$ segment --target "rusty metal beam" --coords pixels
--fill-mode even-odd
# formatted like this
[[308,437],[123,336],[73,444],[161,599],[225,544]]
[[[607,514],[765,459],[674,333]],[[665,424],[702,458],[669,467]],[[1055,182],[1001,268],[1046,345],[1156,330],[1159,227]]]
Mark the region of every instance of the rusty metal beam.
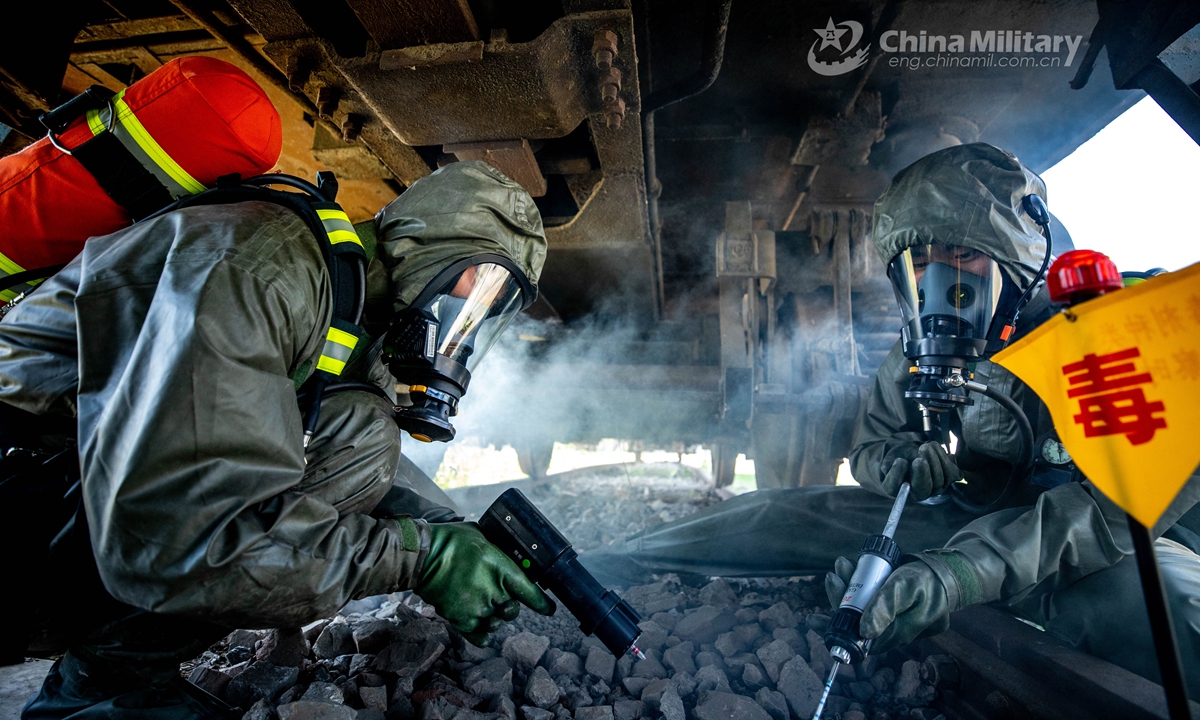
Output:
[[466,0],[346,0],[348,4],[372,38],[383,50],[438,43],[456,43],[480,39],[480,32],[472,12]]
[[443,152],[455,154],[459,160],[481,160],[496,168],[523,187],[534,197],[545,196],[547,189],[547,184],[527,139],[496,142],[468,143],[443,145]]

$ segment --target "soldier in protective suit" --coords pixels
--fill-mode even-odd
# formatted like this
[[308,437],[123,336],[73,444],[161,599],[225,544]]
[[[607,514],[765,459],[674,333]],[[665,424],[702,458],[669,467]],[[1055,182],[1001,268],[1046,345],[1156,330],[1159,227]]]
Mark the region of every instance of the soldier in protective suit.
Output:
[[[327,395],[307,449],[296,394],[322,358],[333,303],[327,268],[312,229],[293,211],[267,201],[183,208],[87,243],[83,253],[0,322],[0,429],[5,447],[57,471],[73,504],[55,524],[31,528],[30,553],[44,537],[50,549],[24,583],[8,575],[10,594],[27,584],[44,592],[30,606],[48,616],[50,631],[69,648],[25,710],[24,718],[209,717],[212,710],[191,696],[177,677],[180,665],[235,628],[294,627],[327,616],[352,599],[411,588],[475,643],[518,613],[520,602],[548,615],[553,603],[470,523],[433,524],[398,513],[388,496],[400,457],[400,438],[391,403],[373,392],[351,391]],[[487,164],[470,161],[449,166],[419,181],[359,231],[369,246],[376,235],[385,320],[423,296],[472,320],[452,344],[471,367],[535,290],[546,248],[540,215],[527,192]],[[390,393],[393,382],[380,361],[382,338],[348,361],[341,379],[372,383]]]
[[[972,364],[976,380],[1016,401],[1033,426],[1038,462],[1000,502],[994,504],[1018,459],[1018,426],[1011,414],[991,398],[975,395],[973,404],[946,413],[958,443],[953,457],[938,442],[927,442],[917,404],[906,398],[912,364],[898,342],[879,370],[861,414],[850,459],[854,477],[863,488],[819,487],[755,491],[583,556],[583,563],[603,582],[643,582],[650,573],[675,572],[748,577],[828,573],[825,587],[835,608],[842,596],[864,536],[880,532],[901,483],[909,481],[916,504],[909,502],[895,540],[911,555],[866,607],[860,627],[877,652],[949,628],[949,613],[973,604],[994,602],[1078,647],[1154,680],[1159,674],[1124,513],[1073,470],[1055,439],[1051,417],[1033,392],[1003,368],[985,360]],[[921,296],[909,309],[916,323],[949,293],[971,292],[992,300],[991,310],[1034,284],[1047,243],[1020,203],[1027,194],[1045,197],[1045,184],[1012,155],[988,144],[971,144],[934,152],[899,173],[875,205],[874,243],[901,298]],[[1200,480],[1194,477],[1155,527],[1156,547],[1192,694],[1200,693],[1200,512],[1192,509],[1200,497]],[[1047,320],[1055,310],[1041,287],[1019,317],[1018,336]],[[962,479],[982,510],[951,500],[945,490]]]

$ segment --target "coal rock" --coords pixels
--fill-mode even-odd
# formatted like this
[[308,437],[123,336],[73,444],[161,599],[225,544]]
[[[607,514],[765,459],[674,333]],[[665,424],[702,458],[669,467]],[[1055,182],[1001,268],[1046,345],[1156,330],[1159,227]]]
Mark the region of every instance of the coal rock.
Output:
[[740,624],[757,623],[758,619],[759,613],[751,608],[742,607],[735,612],[735,621]]
[[382,686],[378,687],[359,687],[359,696],[365,708],[372,709],[376,709],[382,712],[386,711],[388,707],[387,688]]
[[718,653],[707,651],[702,651],[697,653],[695,663],[697,667],[702,667],[710,665],[714,666],[724,671],[728,671],[728,666],[723,659]]
[[808,643],[804,636],[799,633],[796,628],[779,628],[771,632],[774,640],[781,640],[787,643],[797,655],[803,656],[808,660],[810,652]]
[[601,705],[597,706],[581,707],[575,710],[574,715],[574,720],[614,720],[613,708],[608,705]]
[[875,695],[875,690],[869,682],[859,681],[847,683],[846,689],[854,700],[861,703],[867,702]]
[[452,720],[459,713],[460,708],[439,697],[426,702],[421,705],[419,716],[420,720]]
[[523,720],[552,720],[555,716],[553,713],[545,709],[529,706],[521,706],[520,711]]
[[697,684],[696,693],[717,692],[732,692],[727,675],[722,670],[710,665],[699,669],[695,675],[695,679]]
[[246,707],[261,699],[273,701],[288,688],[295,684],[299,678],[299,668],[278,666],[264,661],[258,661],[251,664],[229,683],[225,694],[232,704]]
[[616,658],[606,649],[592,646],[588,648],[586,661],[584,669],[588,674],[606,682],[612,681],[616,663]]
[[463,673],[463,687],[472,693],[484,699],[490,699],[498,695],[506,695],[511,696],[513,689],[512,679],[513,675],[512,667],[507,659],[502,657],[489,660]]
[[403,676],[416,676],[428,671],[445,650],[445,645],[433,639],[428,639],[421,643],[396,642],[388,646],[373,659],[372,667],[379,671],[392,673]]
[[245,647],[253,651],[260,639],[259,635],[251,630],[240,629],[232,632],[225,638],[225,642],[229,648]]
[[277,702],[280,705],[294,702],[300,700],[305,689],[303,685],[295,685],[284,692],[280,697]]
[[747,649],[748,643],[742,641],[733,631],[718,636],[714,644],[715,649],[724,656],[728,657],[739,654]]
[[678,693],[674,687],[669,687],[663,694],[660,701],[660,710],[663,720],[685,720],[685,712],[682,700]]
[[770,716],[761,707],[748,697],[718,691],[708,693],[701,702],[696,705],[693,713],[696,720],[771,720]]
[[228,661],[234,663],[242,663],[248,661],[255,656],[253,650],[247,646],[239,645],[231,648],[226,656]]
[[650,656],[645,659],[640,660],[634,664],[631,675],[632,677],[665,678],[668,673],[662,663]]
[[799,718],[810,718],[815,710],[824,686],[823,680],[817,675],[801,657],[797,656],[786,662],[780,670],[777,688],[785,697],[793,713]]
[[371,666],[376,656],[363,653],[358,653],[351,656],[348,674],[352,676],[358,675]]
[[757,666],[753,664],[745,664],[741,677],[743,683],[748,690],[754,691],[766,686],[768,683],[768,679],[762,670]]
[[559,701],[560,691],[547,669],[539,666],[531,672],[525,688],[524,698],[538,708],[547,709]]
[[396,631],[396,641],[401,642],[421,643],[427,640],[433,640],[447,646],[451,645],[449,631],[445,624],[428,618],[416,618],[398,627]]
[[674,630],[674,635],[685,641],[689,640],[699,644],[714,642],[718,635],[731,629],[736,622],[732,612],[709,605],[703,605],[695,611],[687,615],[678,622]]
[[614,720],[638,720],[642,715],[643,703],[639,700],[632,700],[625,699],[617,700],[613,705],[613,712]]
[[634,697],[640,697],[644,689],[656,680],[646,677],[636,677],[632,676],[624,679],[621,683],[627,693]]
[[681,616],[676,612],[658,612],[651,615],[650,620],[658,625],[669,633],[673,631],[674,628]]
[[755,696],[755,700],[760,707],[774,720],[789,720],[790,716],[786,699],[782,693],[766,688],[759,689]]
[[309,653],[309,647],[300,628],[281,628],[272,630],[264,637],[258,648],[256,656],[258,660],[268,662],[279,666],[302,667]]
[[464,641],[456,651],[459,658],[464,662],[474,664],[478,664],[485,661],[499,656],[499,651],[492,647],[479,647],[469,642]]
[[693,659],[694,645],[691,641],[685,641],[666,650],[663,654],[663,663],[676,673],[683,673],[696,674],[697,668]]
[[482,702],[483,698],[460,688],[449,678],[434,672],[427,685],[420,690],[410,694],[414,703],[422,706],[434,700],[440,700],[460,708],[473,708]]
[[886,667],[881,669],[871,677],[869,681],[874,689],[879,693],[884,693],[889,691],[896,679],[895,671]]
[[920,669],[922,664],[915,660],[908,660],[903,663],[899,676],[896,681],[893,693],[895,700],[911,707],[921,707],[926,706],[932,701],[936,694],[934,689],[922,683]]
[[773,683],[778,683],[780,678],[780,671],[784,664],[796,657],[794,650],[784,640],[775,640],[757,651],[756,655],[766,673]]
[[550,644],[549,638],[528,632],[521,632],[506,639],[502,644],[501,654],[512,666],[527,672],[537,665]]
[[841,715],[841,720],[866,720],[866,716],[863,712],[855,710],[849,710]]
[[516,707],[512,699],[505,695],[501,695],[492,699],[489,705],[489,711],[497,716],[497,720],[517,720]]
[[758,622],[771,631],[781,628],[795,628],[799,623],[799,621],[787,603],[781,601],[776,603],[768,608],[759,613]]
[[242,716],[242,720],[275,720],[276,716],[271,706],[266,700],[260,699]]
[[327,682],[313,682],[307,688],[300,699],[304,701],[321,702],[326,702],[336,704],[344,704],[344,699],[343,692],[337,685]]
[[226,688],[231,681],[230,676],[207,665],[197,665],[188,677],[188,681],[219,698],[224,696]]
[[805,624],[808,629],[820,634],[824,634],[828,628],[831,622],[831,616],[818,613],[809,614],[805,619]]
[[621,658],[617,659],[615,668],[614,681],[619,683],[625,678],[629,676],[632,670],[634,659],[630,654],[624,654]]
[[373,620],[358,626],[352,634],[358,653],[376,654],[397,640],[398,627],[394,622],[387,620]]
[[579,656],[573,652],[567,652],[555,647],[550,647],[543,657],[543,664],[552,676],[567,675],[574,677],[582,676],[582,662]]
[[318,636],[312,647],[312,654],[323,660],[335,659],[339,655],[347,655],[359,652],[354,640],[354,629],[345,623],[339,623],[335,622],[325,626]]
[[637,642],[639,648],[644,652],[650,650],[661,651],[664,646],[669,635],[669,630],[654,620],[649,620],[639,623],[641,634]]
[[700,590],[698,598],[701,604],[722,607],[738,606],[740,598],[726,580],[719,578],[714,580]]
[[671,681],[666,679],[661,679],[653,682],[646,686],[640,694],[640,698],[644,706],[652,710],[658,710],[660,707],[661,697],[671,685]]
[[320,702],[298,701],[280,705],[276,710],[280,720],[353,720],[358,717],[358,712],[346,706]]
[[742,668],[747,664],[761,664],[757,656],[751,653],[742,653],[724,659],[724,663],[727,668],[734,672],[741,672]]
[[805,637],[810,649],[809,662],[819,663],[826,668],[832,667],[832,659],[827,649],[822,636],[810,629]]
[[683,698],[687,698],[691,696],[695,693],[697,686],[697,681],[693,676],[687,673],[677,673],[671,680],[679,694]]
[[409,697],[404,695],[399,695],[394,698],[385,715],[387,720],[415,720],[416,716],[416,711]]

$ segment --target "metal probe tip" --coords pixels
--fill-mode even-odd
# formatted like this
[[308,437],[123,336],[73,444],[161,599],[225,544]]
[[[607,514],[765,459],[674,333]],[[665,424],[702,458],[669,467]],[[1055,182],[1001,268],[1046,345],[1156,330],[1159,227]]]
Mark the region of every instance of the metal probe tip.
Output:
[[647,658],[644,654],[636,645],[632,645],[629,650],[629,653],[640,660],[644,660]]
[[819,703],[812,717],[812,720],[820,720],[822,714],[830,694],[836,676],[840,666],[840,661],[834,660],[827,680],[824,687]]

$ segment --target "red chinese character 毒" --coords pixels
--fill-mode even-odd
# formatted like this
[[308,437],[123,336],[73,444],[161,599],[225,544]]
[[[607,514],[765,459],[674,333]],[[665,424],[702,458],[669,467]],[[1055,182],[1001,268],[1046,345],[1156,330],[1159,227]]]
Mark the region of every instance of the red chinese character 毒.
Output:
[[1136,347],[1117,352],[1099,356],[1089,353],[1081,361],[1063,366],[1063,374],[1070,375],[1069,384],[1075,386],[1084,383],[1088,383],[1068,390],[1068,398],[1094,394],[1114,389],[1143,384],[1152,381],[1149,373],[1132,374],[1135,370],[1134,362],[1123,362],[1140,356],[1140,352]]
[[1165,411],[1164,403],[1158,401],[1147,402],[1142,388],[1132,388],[1080,399],[1080,413],[1073,418],[1076,423],[1083,425],[1085,437],[1125,434],[1132,445],[1142,444],[1152,439],[1157,429],[1166,428],[1166,419],[1153,417],[1153,413]]
[[1134,445],[1142,444],[1152,439],[1156,431],[1167,427],[1166,420],[1153,414],[1166,411],[1162,401],[1148,401],[1142,388],[1136,386],[1153,382],[1149,372],[1138,373],[1133,359],[1140,357],[1140,351],[1135,347],[1104,355],[1088,354],[1080,361],[1063,366],[1062,373],[1069,376],[1068,398],[1079,397],[1080,412],[1072,418],[1078,424],[1083,425],[1085,437],[1092,437],[1123,434]]

